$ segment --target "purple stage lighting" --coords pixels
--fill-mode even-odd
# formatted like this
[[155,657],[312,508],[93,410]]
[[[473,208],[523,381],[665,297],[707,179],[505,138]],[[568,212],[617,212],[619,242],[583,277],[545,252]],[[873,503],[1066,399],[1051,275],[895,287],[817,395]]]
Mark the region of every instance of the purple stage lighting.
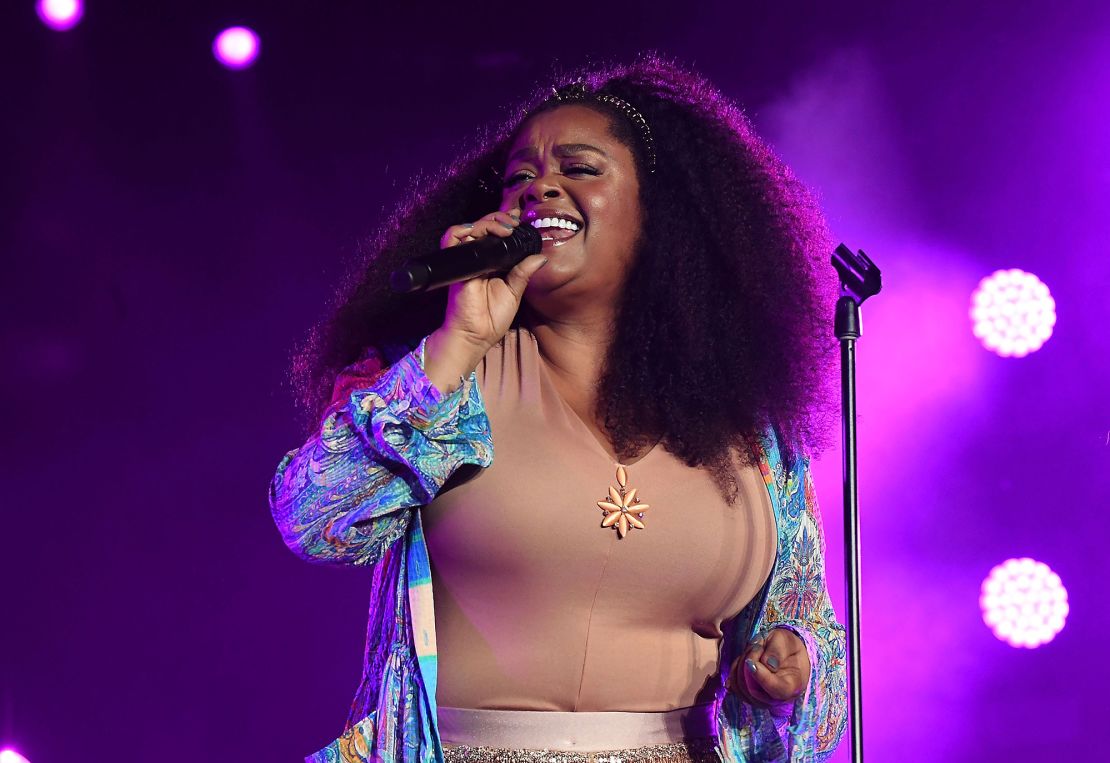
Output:
[[84,7],[83,0],[36,0],[36,11],[43,23],[52,29],[59,31],[69,30],[82,19]]
[[1022,357],[1040,348],[1051,335],[1056,321],[1055,303],[1046,285],[1034,275],[1018,269],[998,270],[982,280],[972,296],[970,315],[973,322],[973,332],[986,348],[1003,357]]
[[1062,630],[1069,610],[1066,591],[1058,575],[1045,564],[1029,558],[1010,559],[993,568],[982,585],[980,601],[984,621],[997,637],[1015,647],[1034,648],[1049,642]]
[[0,763],[30,763],[27,758],[26,758],[14,750],[7,748],[0,751]]
[[221,32],[216,38],[213,44],[213,53],[219,62],[229,69],[244,69],[250,67],[258,57],[260,46],[259,37],[254,31],[246,27],[231,27]]

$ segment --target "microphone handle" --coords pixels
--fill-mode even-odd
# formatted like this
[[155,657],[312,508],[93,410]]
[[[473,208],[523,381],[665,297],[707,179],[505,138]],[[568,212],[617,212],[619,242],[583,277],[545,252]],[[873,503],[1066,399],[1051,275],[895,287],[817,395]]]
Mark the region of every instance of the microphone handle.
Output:
[[393,272],[390,279],[391,288],[397,293],[406,293],[431,290],[483,275],[507,272],[527,256],[539,252],[542,246],[542,240],[538,232],[531,228],[519,228],[508,238],[489,237],[448,248],[430,257],[407,260],[401,268]]
[[424,263],[419,263],[427,272],[422,289],[431,290],[476,277],[502,272],[507,272],[526,256],[522,251],[511,251],[508,239],[496,239],[497,245],[495,250],[491,251],[493,241],[487,238],[483,247],[468,247],[464,245],[456,248],[467,250],[455,252],[443,250],[451,255],[438,260],[433,268]]

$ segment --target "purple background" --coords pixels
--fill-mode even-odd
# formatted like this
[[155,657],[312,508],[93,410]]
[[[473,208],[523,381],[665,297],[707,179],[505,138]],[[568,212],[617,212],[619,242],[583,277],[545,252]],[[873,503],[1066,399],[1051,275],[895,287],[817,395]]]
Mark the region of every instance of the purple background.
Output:
[[[50,32],[27,1],[5,4],[0,51],[4,103],[2,184],[4,497],[0,562],[0,737],[37,763],[74,759],[101,761],[295,760],[339,733],[360,667],[369,580],[366,571],[308,566],[284,549],[269,516],[265,491],[279,457],[303,439],[284,377],[291,347],[321,315],[359,236],[371,230],[417,170],[438,167],[473,130],[547,74],[554,56],[565,65],[654,47],[695,65],[741,103],[795,170],[821,193],[836,235],[873,255],[884,269],[888,289],[866,307],[859,376],[864,552],[864,661],[867,754],[878,761],[1093,760],[1105,744],[1097,727],[1110,671],[1103,655],[1110,497],[1110,352],[1106,303],[1110,279],[1110,7],[1103,3],[853,4],[836,8],[723,2],[564,7],[305,4],[292,10],[261,2],[95,3],[71,33]],[[1025,554],[1050,564],[1070,591],[1071,615],[1058,639],[1036,651],[1016,650],[995,639],[979,618],[978,587],[993,564]],[[1057,299],[1057,331],[1042,350],[1023,360],[1003,360],[981,349],[968,330],[967,299],[980,277],[1007,266],[1038,273]],[[842,614],[838,451],[816,467],[828,534],[831,590]],[[262,55],[252,71],[226,72],[210,56],[215,33],[232,23],[247,23],[262,37]]]

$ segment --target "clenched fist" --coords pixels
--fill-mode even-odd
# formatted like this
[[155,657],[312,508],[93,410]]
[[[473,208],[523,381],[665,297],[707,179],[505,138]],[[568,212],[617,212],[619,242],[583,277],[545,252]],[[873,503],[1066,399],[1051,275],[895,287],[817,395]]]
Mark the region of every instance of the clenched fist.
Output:
[[753,642],[744,655],[736,659],[731,669],[728,684],[729,688],[750,704],[769,709],[777,715],[789,715],[794,701],[803,693],[810,679],[811,665],[804,642],[793,631],[783,628],[777,628],[772,630],[764,640]]

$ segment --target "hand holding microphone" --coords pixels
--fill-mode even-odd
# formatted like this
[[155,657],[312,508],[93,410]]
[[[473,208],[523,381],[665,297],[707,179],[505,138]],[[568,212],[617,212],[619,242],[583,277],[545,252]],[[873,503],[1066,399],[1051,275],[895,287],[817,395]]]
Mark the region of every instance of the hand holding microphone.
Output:
[[[447,310],[443,325],[429,336],[425,345],[425,373],[440,392],[449,393],[459,386],[459,378],[470,373],[484,356],[507,332],[518,310],[528,281],[548,260],[537,253],[542,245],[539,233],[528,226],[521,226],[516,216],[497,210],[472,224],[451,226],[440,240],[442,252],[417,261],[432,270],[426,288],[433,288],[452,271],[452,263],[441,258],[470,258],[469,270],[459,267],[451,276]],[[398,281],[409,278],[399,271],[393,275]],[[504,277],[494,274],[511,267]],[[484,241],[486,246],[469,246]]]
[[514,228],[503,228],[508,224],[497,220],[495,216],[507,214],[498,212],[486,217],[476,223],[454,226],[445,234],[441,246],[446,248],[428,256],[409,259],[391,275],[390,283],[394,291],[404,293],[430,290],[479,276],[498,273],[506,273],[526,256],[540,253],[543,239],[533,227],[516,225],[516,218],[510,214]]

